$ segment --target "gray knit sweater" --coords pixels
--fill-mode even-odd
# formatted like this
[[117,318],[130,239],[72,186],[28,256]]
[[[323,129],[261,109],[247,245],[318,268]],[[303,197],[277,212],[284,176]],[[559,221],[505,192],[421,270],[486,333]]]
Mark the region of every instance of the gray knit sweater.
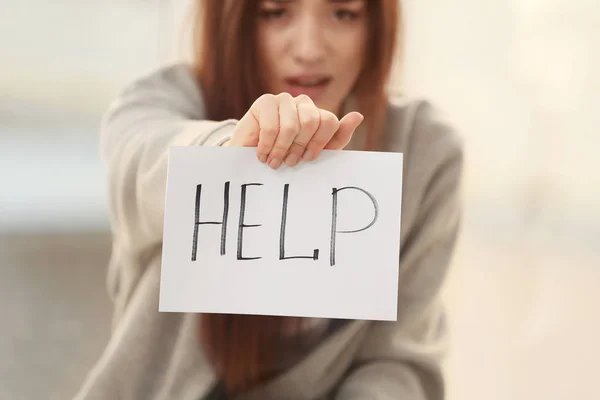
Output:
[[[158,313],[158,304],[168,147],[173,145],[219,146],[230,137],[236,121],[210,121],[205,118],[202,92],[185,64],[166,67],[134,82],[116,99],[105,116],[100,133],[102,154],[107,166],[113,241],[113,251],[108,270],[108,290],[114,305],[112,335],[105,349],[74,399],[100,399],[197,400],[205,397],[216,381],[197,344],[196,314]],[[440,400],[444,398],[444,381],[441,362],[447,343],[447,330],[440,298],[440,290],[448,269],[459,226],[460,212],[460,182],[463,156],[461,142],[452,129],[425,100],[398,99],[391,101],[387,111],[383,140],[383,150],[404,153],[401,247],[399,266],[398,322],[350,321],[320,339],[308,353],[270,382],[236,398],[240,400],[288,399],[293,400],[335,399],[340,400]],[[352,146],[357,147],[361,136],[358,132]]]

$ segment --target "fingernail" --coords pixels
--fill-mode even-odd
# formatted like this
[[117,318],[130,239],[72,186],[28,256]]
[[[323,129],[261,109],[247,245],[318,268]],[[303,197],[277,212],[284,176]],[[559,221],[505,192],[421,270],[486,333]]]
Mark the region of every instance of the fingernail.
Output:
[[291,153],[293,154],[290,154],[286,157],[285,162],[288,166],[292,167],[296,165],[298,163],[299,159],[299,157],[295,154]]
[[273,169],[277,169],[279,168],[281,164],[281,160],[277,158],[274,158],[270,161],[269,166]]
[[303,155],[303,160],[307,161],[311,161],[313,156],[313,154],[311,150],[307,150]]
[[259,161],[262,163],[265,163],[267,160],[267,156],[265,154],[261,154],[259,157]]

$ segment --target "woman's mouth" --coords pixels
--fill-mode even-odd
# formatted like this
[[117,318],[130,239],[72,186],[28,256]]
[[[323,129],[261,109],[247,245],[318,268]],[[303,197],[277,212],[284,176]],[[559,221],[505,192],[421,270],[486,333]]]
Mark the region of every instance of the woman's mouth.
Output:
[[333,78],[326,76],[297,76],[285,79],[285,91],[295,97],[303,94],[309,96],[314,102],[321,96]]

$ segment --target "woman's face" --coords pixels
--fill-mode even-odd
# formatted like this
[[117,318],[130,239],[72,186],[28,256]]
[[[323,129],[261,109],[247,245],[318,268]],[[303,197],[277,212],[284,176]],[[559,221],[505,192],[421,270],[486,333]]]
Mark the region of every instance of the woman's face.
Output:
[[260,0],[260,19],[258,26],[259,51],[261,55],[269,92],[275,94],[286,91],[293,96],[304,94],[309,95],[318,107],[339,114],[342,104],[352,89],[362,69],[367,33],[366,0]]

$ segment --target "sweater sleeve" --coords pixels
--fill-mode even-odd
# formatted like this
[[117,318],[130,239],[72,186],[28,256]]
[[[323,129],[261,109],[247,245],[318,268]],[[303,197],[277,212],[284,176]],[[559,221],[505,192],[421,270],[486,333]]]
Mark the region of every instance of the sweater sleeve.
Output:
[[168,152],[170,146],[219,146],[229,139],[237,121],[211,121],[205,119],[203,99],[192,74],[183,64],[162,69],[138,80],[127,87],[108,109],[102,121],[100,137],[101,152],[108,171],[108,188],[110,195],[110,214],[114,231],[118,237],[119,243],[128,250],[141,251],[162,241]]
[[415,216],[401,241],[401,252],[399,270],[398,318],[396,322],[376,322],[372,323],[353,367],[337,391],[336,400],[442,400],[445,396],[445,387],[442,369],[442,358],[446,351],[447,333],[444,313],[439,295],[450,263],[459,228],[460,214],[460,204],[459,197],[463,158],[460,142],[445,124],[430,119],[425,111],[415,122],[413,135],[407,154],[407,161],[411,175],[405,177],[405,190],[415,189],[419,194],[410,193],[406,207],[415,207]]

